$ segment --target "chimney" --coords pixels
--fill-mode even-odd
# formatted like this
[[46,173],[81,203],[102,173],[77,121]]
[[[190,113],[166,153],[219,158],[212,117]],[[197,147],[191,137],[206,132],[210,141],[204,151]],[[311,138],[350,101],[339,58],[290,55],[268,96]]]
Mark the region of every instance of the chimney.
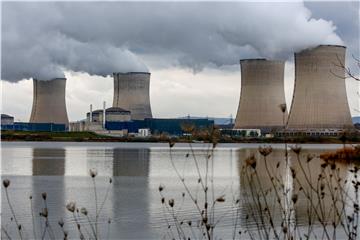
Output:
[[92,116],[92,104],[90,104],[90,113],[89,122],[91,123],[93,121]]
[[106,116],[106,101],[104,101],[103,104],[103,127],[105,130]]

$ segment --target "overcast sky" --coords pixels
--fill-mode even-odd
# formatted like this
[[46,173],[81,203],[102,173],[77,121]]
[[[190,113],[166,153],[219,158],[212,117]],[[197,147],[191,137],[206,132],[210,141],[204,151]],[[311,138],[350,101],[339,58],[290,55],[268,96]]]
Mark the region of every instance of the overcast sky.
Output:
[[[240,92],[240,59],[262,57],[286,60],[285,77],[285,87],[287,103],[291,101],[294,77],[293,53],[302,49],[320,44],[341,44],[347,46],[348,62],[350,67],[354,67],[351,55],[359,56],[359,2],[258,3],[240,2],[227,3],[191,2],[132,3],[122,2],[93,3],[79,2],[35,3],[13,2],[2,3],[1,70],[2,98],[2,113],[14,115],[17,120],[28,121],[30,116],[32,101],[32,77],[44,80],[63,76],[67,77],[66,101],[70,121],[82,119],[92,103],[95,108],[100,108],[105,100],[108,106],[112,105],[113,85],[112,72],[143,71],[151,71],[150,97],[154,117],[177,117],[185,115],[227,117],[236,115]],[[355,109],[359,108],[358,95],[359,85],[350,79],[346,81],[350,106],[353,115],[360,115]]]

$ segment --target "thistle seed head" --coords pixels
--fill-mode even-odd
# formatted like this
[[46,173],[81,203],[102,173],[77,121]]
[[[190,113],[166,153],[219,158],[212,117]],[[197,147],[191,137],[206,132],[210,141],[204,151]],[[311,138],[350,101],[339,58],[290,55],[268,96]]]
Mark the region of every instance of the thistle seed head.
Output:
[[299,155],[302,149],[300,145],[292,145],[294,146],[290,146],[291,150],[296,154]]
[[298,199],[298,195],[297,194],[293,194],[291,198],[294,204],[296,204],[296,203]]
[[271,146],[267,146],[261,147],[261,145],[258,149],[259,153],[263,156],[265,157],[271,153],[272,152],[272,148]]
[[48,193],[44,192],[41,194],[43,199],[46,200],[47,198],[47,194]]
[[169,205],[170,207],[174,207],[174,203],[175,203],[174,199],[170,199],[169,201]]
[[254,170],[256,167],[256,159],[254,155],[252,155],[245,160],[247,166],[251,166]]
[[287,108],[285,103],[281,104],[280,103],[279,107],[282,113],[285,113],[286,109]]
[[66,206],[66,209],[71,212],[74,213],[76,208],[76,203],[74,201],[70,201]]
[[307,162],[309,162],[315,157],[311,154],[308,154],[307,157]]
[[97,175],[97,170],[93,168],[89,170],[89,173],[92,178],[95,178]]
[[219,197],[216,199],[216,202],[225,202],[225,196],[224,195]]
[[59,225],[62,229],[64,225],[64,223],[63,218],[62,220],[61,218],[58,222]]
[[40,216],[44,217],[45,218],[49,217],[48,216],[48,210],[49,209],[45,208],[41,211],[43,212],[40,212]]
[[80,211],[81,211],[81,213],[85,215],[86,217],[88,213],[88,212],[86,208],[84,207],[82,207]]
[[9,188],[8,187],[10,184],[10,180],[8,179],[4,179],[3,181],[3,185],[5,188]]
[[176,144],[174,142],[170,141],[169,142],[169,147],[171,148]]

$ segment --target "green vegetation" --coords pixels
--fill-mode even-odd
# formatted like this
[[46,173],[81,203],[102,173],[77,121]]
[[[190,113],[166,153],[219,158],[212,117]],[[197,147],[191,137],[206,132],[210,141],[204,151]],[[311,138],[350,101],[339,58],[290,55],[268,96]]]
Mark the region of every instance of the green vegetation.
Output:
[[29,131],[10,131],[6,130],[1,132],[1,140],[4,141],[110,141],[115,139],[112,137],[100,135],[92,132],[41,132],[35,131],[37,132]]

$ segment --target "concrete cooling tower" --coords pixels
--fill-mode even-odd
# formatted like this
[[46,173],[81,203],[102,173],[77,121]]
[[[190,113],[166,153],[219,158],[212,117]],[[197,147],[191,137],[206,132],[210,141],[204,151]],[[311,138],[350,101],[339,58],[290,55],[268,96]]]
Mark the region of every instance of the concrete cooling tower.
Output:
[[65,124],[67,127],[69,122],[67,114],[65,98],[66,78],[56,78],[51,80],[45,81],[33,79],[33,102],[31,115],[30,122],[35,123],[50,123]]
[[149,89],[150,85],[150,73],[144,72],[130,72],[126,73],[114,73],[114,88],[113,107],[116,107],[128,110],[131,112],[131,118],[134,120],[143,120],[146,118],[152,118],[152,115],[150,103]]
[[295,54],[295,84],[293,98],[288,121],[288,129],[304,131],[314,129],[341,129],[348,128],[353,126],[346,93],[345,81],[343,78],[345,75],[344,69],[338,66],[340,62],[345,65],[345,56],[346,48],[342,46],[330,45],[321,45],[315,48],[305,50]]
[[283,114],[278,106],[285,103],[284,80],[284,62],[262,59],[249,59],[240,61],[241,69],[241,92],[239,105],[234,128],[241,129],[261,129],[264,131],[269,131],[273,129],[279,129],[283,124]]

